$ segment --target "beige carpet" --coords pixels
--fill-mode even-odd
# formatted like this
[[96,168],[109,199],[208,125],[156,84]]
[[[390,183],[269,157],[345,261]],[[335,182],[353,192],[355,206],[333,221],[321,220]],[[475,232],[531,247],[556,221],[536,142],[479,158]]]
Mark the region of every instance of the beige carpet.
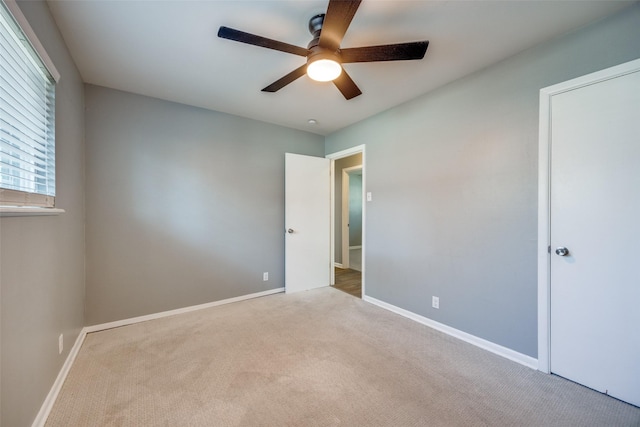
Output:
[[47,426],[454,426],[640,426],[640,409],[562,379],[526,368],[331,288],[325,288],[291,295],[279,294],[91,334],[89,333],[47,422]]

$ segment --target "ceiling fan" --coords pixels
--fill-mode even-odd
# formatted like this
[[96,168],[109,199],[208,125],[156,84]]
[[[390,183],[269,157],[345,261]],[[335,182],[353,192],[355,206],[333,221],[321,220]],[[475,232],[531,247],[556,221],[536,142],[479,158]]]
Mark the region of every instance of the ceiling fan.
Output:
[[306,48],[296,46],[223,26],[218,30],[218,37],[306,57],[306,63],[263,89],[264,92],[276,92],[305,74],[317,81],[332,81],[347,100],[351,99],[361,94],[361,91],[341,65],[347,63],[389,61],[423,59],[429,43],[425,41],[341,49],[340,44],[362,0],[330,0],[326,13],[313,16],[309,22],[309,29],[313,38]]

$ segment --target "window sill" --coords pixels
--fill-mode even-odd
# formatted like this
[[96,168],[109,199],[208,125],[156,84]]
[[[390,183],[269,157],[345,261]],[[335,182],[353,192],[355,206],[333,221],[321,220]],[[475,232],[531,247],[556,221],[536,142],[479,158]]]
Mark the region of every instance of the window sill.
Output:
[[12,206],[0,206],[0,217],[32,216],[43,216],[58,215],[66,212],[64,209],[52,208],[32,207]]

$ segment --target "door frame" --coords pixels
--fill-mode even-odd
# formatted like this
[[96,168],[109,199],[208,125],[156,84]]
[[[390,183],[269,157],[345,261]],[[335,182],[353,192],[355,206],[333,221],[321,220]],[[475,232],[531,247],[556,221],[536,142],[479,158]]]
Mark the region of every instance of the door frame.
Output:
[[551,275],[550,269],[551,246],[550,224],[551,218],[550,204],[551,128],[551,102],[553,96],[569,91],[635,72],[640,71],[640,59],[635,60],[541,89],[540,94],[539,112],[538,201],[538,370],[550,373],[550,333]]
[[341,263],[344,268],[350,268],[350,229],[349,225],[350,211],[350,205],[349,201],[350,193],[350,174],[356,171],[362,171],[363,167],[360,165],[342,169],[342,208],[341,217],[342,221],[341,228],[341,234],[342,240],[341,244],[342,250],[342,258]]
[[[325,155],[326,158],[331,160],[330,170],[331,190],[331,216],[330,227],[331,231],[330,242],[330,256],[331,266],[335,265],[335,161],[350,156],[361,153],[362,155],[362,198],[363,202],[362,207],[362,261],[361,276],[362,298],[365,298],[365,271],[366,237],[366,200],[364,196],[366,187],[366,156],[365,143],[354,147]],[[330,284],[335,286],[335,268],[331,268]]]

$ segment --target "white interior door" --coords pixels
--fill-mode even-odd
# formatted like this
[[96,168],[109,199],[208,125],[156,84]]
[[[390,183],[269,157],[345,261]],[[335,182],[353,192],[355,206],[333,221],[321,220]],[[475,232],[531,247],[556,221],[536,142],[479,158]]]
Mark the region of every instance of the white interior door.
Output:
[[[551,102],[550,234],[551,238],[550,283],[550,370],[554,373],[635,405],[640,405],[640,72],[635,72],[554,95]],[[558,248],[567,248],[566,255]]]
[[288,293],[312,289],[330,285],[330,159],[285,153],[285,225],[286,229],[285,248],[285,291]]

